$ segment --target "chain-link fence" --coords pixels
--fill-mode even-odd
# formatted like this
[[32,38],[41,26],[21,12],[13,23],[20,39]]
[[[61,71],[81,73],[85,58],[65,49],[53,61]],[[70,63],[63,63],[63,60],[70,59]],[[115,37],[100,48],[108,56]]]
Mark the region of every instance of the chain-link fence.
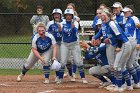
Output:
[[[24,63],[26,62],[26,58],[27,58],[30,52],[31,47],[32,27],[30,23],[30,20],[33,15],[36,14],[36,6],[38,5],[42,5],[44,8],[44,14],[47,14],[51,21],[51,13],[54,8],[60,8],[63,12],[66,8],[67,4],[71,2],[75,4],[76,10],[78,13],[80,18],[84,25],[86,25],[84,29],[84,27],[83,25],[82,31],[86,30],[89,26],[90,30],[94,30],[91,28],[93,18],[99,5],[103,3],[110,7],[111,7],[113,3],[117,1],[121,2],[123,6],[130,4],[133,4],[135,8],[136,12],[136,15],[139,16],[140,10],[140,1],[136,0],[1,0],[0,3],[0,68],[21,68]],[[88,35],[84,36],[84,39],[88,40]],[[39,67],[42,65],[39,63],[34,67]]]

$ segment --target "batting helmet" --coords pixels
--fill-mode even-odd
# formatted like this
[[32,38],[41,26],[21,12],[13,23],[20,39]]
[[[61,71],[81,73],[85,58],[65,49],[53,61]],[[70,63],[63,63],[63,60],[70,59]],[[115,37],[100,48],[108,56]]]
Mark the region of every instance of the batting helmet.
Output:
[[74,11],[71,9],[66,9],[64,13],[64,16],[66,14],[70,14],[74,15]]
[[56,61],[55,59],[53,63],[50,68],[52,70],[58,71],[59,69],[60,71],[61,65],[57,60]]
[[52,14],[57,13],[61,14],[62,16],[62,12],[61,9],[56,8],[56,9],[53,10]]

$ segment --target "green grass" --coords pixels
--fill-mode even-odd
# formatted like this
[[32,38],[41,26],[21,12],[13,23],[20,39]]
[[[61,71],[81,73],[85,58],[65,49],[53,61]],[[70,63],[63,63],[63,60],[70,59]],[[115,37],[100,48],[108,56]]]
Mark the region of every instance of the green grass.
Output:
[[0,42],[11,42],[9,43],[16,42],[31,42],[31,36],[29,35],[25,36],[27,35],[10,35],[6,36],[1,36],[0,38]]
[[[0,75],[6,76],[7,75],[17,75],[21,73],[21,69],[0,69]],[[43,75],[43,73],[42,69],[31,69],[26,73],[29,75]],[[87,75],[88,74],[88,70],[86,68],[85,70],[85,74]],[[55,75],[55,71],[51,71],[51,75]],[[77,74],[80,74],[78,72],[77,70]],[[66,71],[66,70],[65,69],[65,71]]]
[[[27,58],[30,52],[31,48],[31,44],[0,44],[0,58]],[[31,41],[31,35],[10,35],[6,36],[0,36],[0,43],[30,43]],[[85,36],[84,39],[88,39],[88,36]]]
[[[0,75],[17,75],[21,73],[21,69],[0,69]],[[39,75],[43,74],[43,71],[40,69],[32,69],[28,71],[27,74],[32,75]]]
[[[29,55],[31,47],[31,44],[0,44],[0,58],[25,58]],[[14,35],[12,36],[8,36],[0,37],[0,43],[27,43],[31,42],[31,36],[26,36],[18,35]]]
[[20,44],[16,45],[18,44],[12,45],[14,44],[10,45],[12,44],[7,45],[4,44],[0,45],[0,58],[27,58],[29,54],[31,49],[31,45],[25,45],[21,44],[20,46]]

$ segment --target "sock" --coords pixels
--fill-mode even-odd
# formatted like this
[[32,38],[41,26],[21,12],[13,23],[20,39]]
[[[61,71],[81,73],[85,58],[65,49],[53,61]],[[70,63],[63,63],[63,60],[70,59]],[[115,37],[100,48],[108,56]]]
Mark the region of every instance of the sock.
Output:
[[26,69],[24,65],[22,69],[22,73],[24,76],[29,69]]
[[116,83],[118,87],[121,87],[122,85],[122,71],[120,70],[121,71],[117,71],[116,75],[117,73],[116,78]]
[[117,84],[116,83],[116,79],[115,76],[114,71],[111,71],[111,75],[110,79],[113,85]]
[[56,77],[59,77],[59,71],[56,71]]
[[49,78],[50,70],[50,66],[43,66],[43,69],[45,78]]
[[134,67],[136,70],[136,71],[138,78],[139,83],[140,81],[140,65],[136,63],[135,62]]
[[76,68],[78,67],[74,64],[72,64],[72,72],[75,73],[76,73]]
[[63,79],[64,71],[65,67],[61,67],[61,69],[59,71],[59,78],[62,79]]
[[103,82],[108,82],[104,77],[100,75],[94,75],[96,74],[92,75],[97,78]]
[[80,66],[79,65],[78,70],[80,74],[81,78],[85,78],[84,67],[85,66]]
[[[123,73],[123,78],[124,76],[122,83],[124,84],[126,80],[127,86],[131,86],[131,80],[130,75],[128,71],[129,70],[125,70]],[[125,80],[124,81],[124,79],[125,79]]]
[[138,77],[136,71],[134,67],[130,68],[129,71],[130,75],[132,75],[134,82],[136,85],[139,81],[138,82]]
[[66,68],[67,66],[69,76],[72,76],[72,66],[70,64],[66,64]]

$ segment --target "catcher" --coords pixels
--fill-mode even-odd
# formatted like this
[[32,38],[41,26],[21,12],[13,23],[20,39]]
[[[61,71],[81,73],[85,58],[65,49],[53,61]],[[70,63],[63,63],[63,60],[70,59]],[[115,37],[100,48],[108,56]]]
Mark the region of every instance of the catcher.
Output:
[[[88,60],[94,58],[98,61],[98,65],[90,68],[89,70],[89,74],[99,79],[99,81],[100,79],[102,83],[100,83],[101,86],[99,88],[105,87],[109,85],[111,82],[110,83],[111,77],[110,68],[108,64],[108,61],[106,55],[106,48],[105,44],[101,43],[102,42],[98,39],[93,43],[93,47],[92,47],[89,45],[84,41],[81,42],[81,45],[84,49],[85,55],[85,59]],[[107,80],[104,76],[108,77],[110,80]]]

